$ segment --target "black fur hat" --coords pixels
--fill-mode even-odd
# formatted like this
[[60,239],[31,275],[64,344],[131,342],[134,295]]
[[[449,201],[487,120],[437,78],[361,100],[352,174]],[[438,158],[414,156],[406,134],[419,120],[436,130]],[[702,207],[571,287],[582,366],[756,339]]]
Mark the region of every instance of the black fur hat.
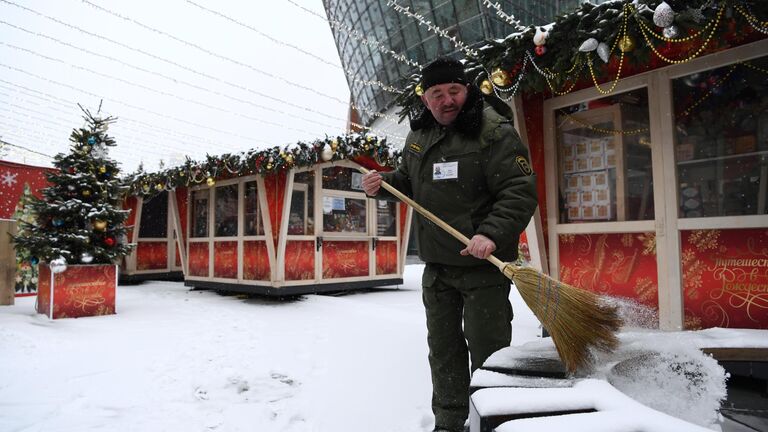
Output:
[[464,69],[464,65],[459,61],[449,57],[439,57],[427,65],[422,70],[422,80],[421,85],[424,91],[433,86],[439,84],[452,83],[467,84],[468,82]]

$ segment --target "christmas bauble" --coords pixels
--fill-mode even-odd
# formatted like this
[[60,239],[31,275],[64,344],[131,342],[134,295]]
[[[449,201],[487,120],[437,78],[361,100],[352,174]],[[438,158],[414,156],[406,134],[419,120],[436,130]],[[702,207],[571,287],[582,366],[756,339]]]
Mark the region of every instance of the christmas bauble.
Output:
[[331,149],[335,152],[338,146],[338,141],[335,139],[331,141]]
[[83,189],[81,192],[82,196],[85,197],[90,197],[92,193],[90,189]]
[[99,173],[103,174],[106,173],[107,169],[106,166],[100,166],[99,169]]
[[91,148],[90,146],[86,145],[82,147],[83,152],[86,153],[90,152]]
[[635,42],[634,41],[629,35],[624,35],[619,42],[619,48],[623,53],[629,52],[633,50],[635,46]]
[[421,84],[417,84],[415,88],[414,89],[415,94],[418,96],[422,96],[424,92],[423,88]]
[[210,187],[214,186],[215,185],[215,181],[212,177],[208,177],[206,181],[207,185]]
[[107,222],[103,220],[96,220],[93,222],[93,226],[95,230],[104,231],[107,227]]
[[162,191],[163,190],[163,186],[162,183],[158,183],[155,185],[155,189],[159,191]]
[[663,36],[669,39],[674,39],[678,37],[679,36],[679,32],[678,27],[674,25],[670,25],[670,26],[664,28],[662,34],[663,32]]
[[76,189],[77,188],[73,185],[68,185],[67,187],[68,191],[75,191]]
[[83,252],[81,255],[80,259],[82,263],[87,264],[91,263],[92,262],[94,258],[91,254],[87,252]]
[[668,27],[673,23],[674,19],[674,12],[669,4],[663,2],[655,8],[653,16],[653,23],[659,27]]
[[539,46],[543,46],[546,42],[546,40],[548,36],[548,32],[544,30],[543,30],[539,27],[537,27],[535,33],[533,37],[533,42],[537,47]]
[[333,158],[334,152],[328,145],[324,145],[324,146],[321,152],[321,157],[323,161],[329,161]]
[[480,85],[480,89],[483,94],[489,95],[493,93],[493,87],[489,80],[483,80],[481,84]]
[[110,246],[108,247],[114,246],[116,242],[114,238],[112,237],[108,237],[104,239],[104,241],[105,245]]
[[93,136],[89,136],[87,140],[87,143],[90,145],[94,145],[96,142],[96,138]]
[[61,257],[60,257],[53,260],[48,264],[50,268],[53,273],[61,273],[67,270],[67,263],[65,258]]
[[288,164],[292,164],[294,159],[292,154],[287,154],[285,158],[285,159]]
[[500,68],[497,68],[492,71],[491,78],[492,82],[497,86],[501,87],[505,87],[509,86],[511,82],[509,76],[507,72]]
[[540,45],[535,47],[535,51],[536,55],[541,56],[545,54],[546,52],[546,48],[544,45]]
[[598,55],[601,59],[603,62],[608,63],[610,55],[610,49],[607,44],[600,42],[602,43],[599,43],[596,50]]
[[59,218],[54,218],[52,221],[52,225],[55,227],[60,227],[64,225],[64,220]]
[[32,265],[37,265],[39,261],[40,260],[36,257],[31,257],[30,260],[29,260]]
[[580,53],[581,52],[589,52],[595,50],[598,46],[599,43],[597,39],[593,38],[589,38],[582,43],[579,48]]

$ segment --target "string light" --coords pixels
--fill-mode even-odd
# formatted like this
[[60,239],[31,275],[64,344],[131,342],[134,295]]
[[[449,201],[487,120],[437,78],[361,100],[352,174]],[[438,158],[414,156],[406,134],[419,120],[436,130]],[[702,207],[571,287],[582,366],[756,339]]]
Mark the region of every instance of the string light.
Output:
[[649,128],[642,128],[627,130],[629,131],[604,128],[599,128],[578,119],[563,111],[561,111],[560,114],[573,123],[585,127],[590,130],[608,135],[612,134],[631,135],[643,133],[649,131]]
[[[212,56],[226,61],[288,84],[305,90],[322,97],[332,100],[345,106],[349,106],[356,110],[361,111],[378,118],[385,118],[396,123],[396,118],[367,108],[361,107],[353,103],[346,102],[334,96],[321,92],[316,89],[291,81],[268,72],[251,65],[207,49],[199,45],[177,37],[161,30],[142,23],[134,19],[112,11],[96,4],[88,0],[82,0],[82,2],[100,11],[116,17],[141,27],[147,30],[171,39],[182,44],[200,51]],[[9,0],[0,0],[0,1],[9,2]]]
[[671,64],[680,64],[688,62],[692,60],[702,53],[712,38],[721,20],[723,13],[725,10],[725,2],[720,7],[713,26],[704,43],[691,55],[684,59],[677,60],[668,58],[658,51],[658,49],[652,44],[648,34],[642,26],[640,27],[641,33],[646,41],[647,44],[656,55],[661,59]]
[[303,54],[311,57],[325,64],[344,71],[348,77],[354,81],[359,82],[367,86],[377,86],[387,91],[398,94],[403,92],[376,80],[367,80],[359,78],[353,74],[348,70],[342,68],[341,66],[331,62],[292,44],[279,40],[259,30],[252,26],[235,19],[220,12],[201,5],[190,0],[185,0],[186,2],[195,6],[209,13],[213,14],[256,33],[279,45],[293,49]]
[[682,43],[690,41],[697,38],[707,31],[711,25],[715,24],[715,18],[711,19],[705,26],[693,34],[682,38],[669,38],[663,35],[657,33],[641,18],[638,10],[634,9],[633,16],[643,30],[654,37],[663,41],[673,43]]
[[768,34],[768,21],[761,21],[756,17],[752,13],[748,4],[746,4],[746,11],[742,5],[736,4],[736,9],[748,22],[753,28],[759,32],[764,34]]
[[496,15],[501,18],[509,24],[517,28],[520,28],[520,22],[504,12],[503,11],[499,2],[492,3],[488,0],[483,0],[483,4],[490,9],[492,8],[496,10]]
[[20,145],[13,144],[4,140],[0,139],[0,143],[5,146],[8,146],[18,148],[26,151],[31,153],[46,157],[52,159],[54,157],[47,154],[36,151]]
[[404,55],[395,52],[379,42],[374,38],[365,36],[357,30],[342,22],[337,20],[324,17],[313,10],[308,9],[292,0],[286,0],[291,4],[329,23],[330,26],[343,33],[363,43],[364,45],[373,46],[381,52],[389,55],[396,60],[409,66],[415,67],[421,70],[423,66],[416,61],[410,59]]
[[447,39],[454,44],[455,47],[471,57],[478,57],[478,52],[475,50],[470,48],[461,41],[457,40],[455,36],[451,36],[448,32],[433,24],[422,16],[416,13],[410,11],[410,7],[404,7],[398,4],[396,0],[388,0],[387,6],[391,7],[399,13],[405,15],[418,21],[419,24],[424,26],[436,34]]
[[[614,91],[619,81],[625,56],[624,50],[619,49],[620,53],[619,62],[615,79],[610,87],[607,91],[602,89],[597,80],[593,67],[591,53],[587,53],[587,63],[595,88],[602,94],[609,94]],[[622,28],[619,34],[617,35],[611,52],[615,49],[617,42],[627,35],[628,5],[624,4],[622,11],[623,17],[622,24]]]

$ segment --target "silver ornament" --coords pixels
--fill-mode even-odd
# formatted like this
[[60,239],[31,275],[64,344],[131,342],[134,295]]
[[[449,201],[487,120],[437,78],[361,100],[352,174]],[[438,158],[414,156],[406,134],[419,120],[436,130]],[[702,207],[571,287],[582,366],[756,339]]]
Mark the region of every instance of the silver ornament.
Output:
[[88,264],[92,262],[94,258],[91,254],[87,252],[83,252],[80,258],[82,263],[87,264]]
[[668,27],[673,23],[674,19],[674,12],[671,7],[665,2],[660,3],[654,11],[653,20],[654,24],[659,27]]
[[67,270],[67,263],[65,258],[61,257],[60,257],[51,261],[49,265],[50,268],[53,273],[61,273]]
[[679,35],[679,31],[676,25],[671,25],[669,26],[664,28],[663,31],[663,36],[669,39],[674,39],[678,37]]
[[533,37],[533,41],[534,45],[539,46],[541,46],[545,44],[548,36],[548,31],[542,29],[538,27],[537,26],[535,34]]
[[589,52],[594,50],[598,47],[598,43],[597,39],[593,38],[589,38],[582,43],[579,48],[580,53],[581,52]]
[[321,157],[323,161],[329,161],[332,159],[334,152],[326,143],[323,148],[321,152]]
[[610,56],[610,49],[607,44],[600,42],[596,50],[599,57],[600,57],[603,62],[608,63]]

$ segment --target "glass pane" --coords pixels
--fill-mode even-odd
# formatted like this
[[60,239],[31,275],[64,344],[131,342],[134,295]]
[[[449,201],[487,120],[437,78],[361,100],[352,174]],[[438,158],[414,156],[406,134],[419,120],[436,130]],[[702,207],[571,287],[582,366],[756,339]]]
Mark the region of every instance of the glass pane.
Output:
[[139,233],[139,238],[165,238],[167,234],[168,206],[168,192],[163,192],[152,198],[143,201]]
[[244,235],[249,236],[260,235],[264,235],[264,230],[263,223],[259,206],[257,182],[253,181],[245,183],[244,194]]
[[322,188],[327,189],[358,192],[363,192],[362,183],[362,174],[355,169],[342,167],[329,167],[322,170],[323,179],[322,180]]
[[366,199],[361,199],[333,196],[323,196],[323,231],[327,233],[367,233],[366,220]]
[[397,203],[388,201],[376,201],[377,209],[377,236],[383,237],[390,236],[396,236],[396,215]]
[[237,227],[238,185],[235,184],[216,188],[215,201],[215,237],[222,237],[237,236]]
[[314,171],[307,171],[309,172],[296,173],[294,177],[293,192],[292,190],[288,226],[288,235],[314,235],[314,223],[313,219],[314,199]]
[[208,237],[208,221],[209,201],[210,189],[205,189],[192,192],[192,228],[191,237]]
[[743,215],[760,215],[767,214],[768,188],[768,82],[764,73],[768,65],[768,56],[690,75],[673,80],[677,174],[680,208],[678,217],[685,218]]
[[654,218],[653,183],[647,95],[646,88],[566,107],[557,112],[557,143],[560,207],[560,223],[598,221],[616,221],[649,220]]

